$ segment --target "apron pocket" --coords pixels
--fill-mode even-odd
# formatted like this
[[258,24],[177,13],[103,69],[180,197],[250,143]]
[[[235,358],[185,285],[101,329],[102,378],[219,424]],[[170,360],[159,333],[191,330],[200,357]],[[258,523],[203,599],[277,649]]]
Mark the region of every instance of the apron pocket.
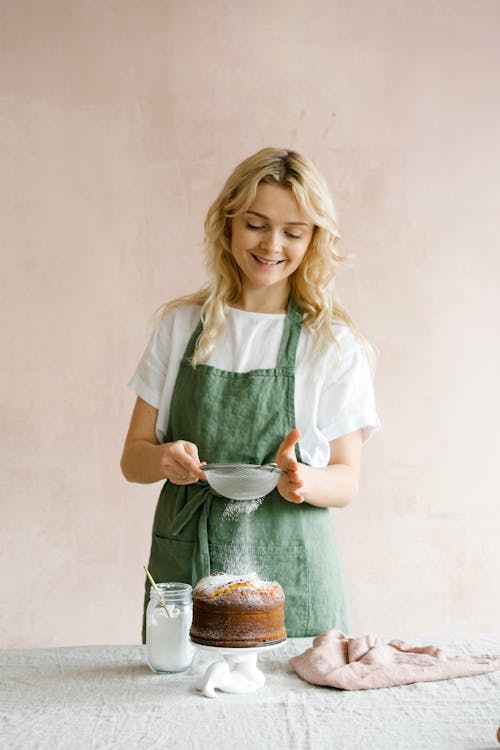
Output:
[[309,570],[306,560],[305,545],[292,543],[285,547],[275,546],[253,546],[242,556],[242,546],[209,544],[211,572],[222,572],[239,575],[245,575],[255,571],[262,580],[275,580],[281,585],[285,593],[285,624],[288,637],[302,637],[307,635],[310,607],[310,591]]
[[163,537],[153,534],[149,567],[151,573],[156,582],[181,582],[191,584],[192,567],[192,563],[194,552],[194,542],[187,541]]

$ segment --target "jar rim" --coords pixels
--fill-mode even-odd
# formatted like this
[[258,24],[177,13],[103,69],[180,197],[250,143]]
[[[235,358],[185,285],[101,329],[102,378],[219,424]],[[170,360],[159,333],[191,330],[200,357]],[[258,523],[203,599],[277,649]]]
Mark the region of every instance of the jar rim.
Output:
[[160,591],[192,591],[192,586],[189,584],[178,582],[160,582],[155,584]]
[[150,599],[158,599],[160,598],[173,603],[176,602],[188,601],[191,599],[192,591],[192,586],[189,584],[178,582],[161,582],[156,584],[158,591],[158,593],[152,586],[150,590]]

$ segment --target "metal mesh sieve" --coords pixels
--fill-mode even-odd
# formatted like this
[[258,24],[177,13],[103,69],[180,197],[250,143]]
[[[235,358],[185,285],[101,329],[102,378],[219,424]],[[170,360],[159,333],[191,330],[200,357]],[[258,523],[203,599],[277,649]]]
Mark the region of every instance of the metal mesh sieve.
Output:
[[201,467],[206,475],[208,483],[215,492],[229,499],[238,500],[252,500],[264,497],[276,487],[283,473],[274,463],[263,465],[241,464],[208,464]]

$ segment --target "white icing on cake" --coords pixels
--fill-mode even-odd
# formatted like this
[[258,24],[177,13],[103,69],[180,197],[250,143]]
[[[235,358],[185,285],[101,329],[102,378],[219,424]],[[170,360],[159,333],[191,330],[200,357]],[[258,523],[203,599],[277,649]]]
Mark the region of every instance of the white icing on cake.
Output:
[[258,577],[257,573],[253,572],[244,576],[233,575],[225,573],[218,573],[207,576],[199,580],[195,587],[194,592],[208,596],[214,596],[218,589],[223,589],[229,585],[241,583],[248,584],[250,588],[261,590],[272,588],[276,583],[272,581],[264,581]]

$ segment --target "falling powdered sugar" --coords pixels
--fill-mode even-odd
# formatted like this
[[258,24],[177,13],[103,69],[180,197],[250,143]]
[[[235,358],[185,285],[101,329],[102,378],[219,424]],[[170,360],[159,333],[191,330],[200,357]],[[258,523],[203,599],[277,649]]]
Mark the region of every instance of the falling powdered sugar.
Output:
[[232,545],[226,548],[224,559],[224,569],[234,575],[243,576],[256,569],[256,552],[253,542],[253,536],[251,532],[252,516],[262,503],[265,498],[259,498],[252,500],[228,502],[222,514],[222,520],[233,525]]
[[233,501],[228,503],[222,514],[222,518],[225,520],[235,520],[243,516],[249,516],[262,504],[264,497],[255,499],[243,501]]

